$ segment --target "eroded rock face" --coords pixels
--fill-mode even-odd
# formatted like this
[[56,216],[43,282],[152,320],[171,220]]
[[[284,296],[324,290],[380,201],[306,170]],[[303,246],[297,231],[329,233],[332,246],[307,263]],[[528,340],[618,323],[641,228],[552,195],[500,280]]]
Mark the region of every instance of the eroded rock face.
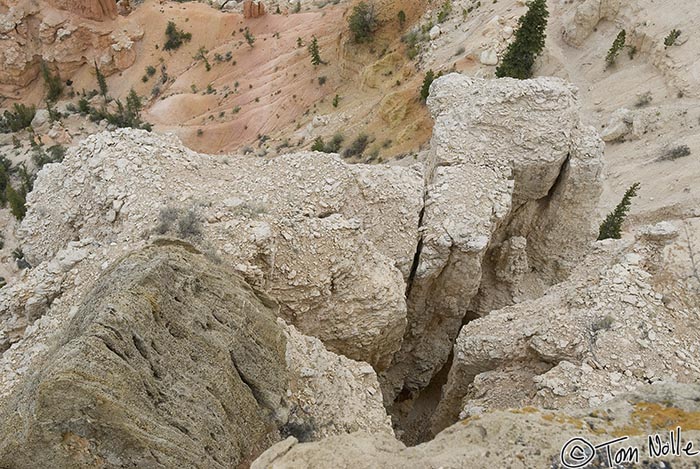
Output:
[[602,143],[593,129],[581,124],[574,89],[560,80],[548,77],[522,81],[509,79],[487,81],[451,74],[434,81],[428,102],[435,121],[431,151],[426,172],[426,200],[421,226],[421,242],[414,274],[409,280],[408,299],[409,330],[391,369],[386,374],[385,397],[393,396],[401,389],[413,391],[423,388],[448,359],[455,339],[464,319],[477,317],[495,309],[541,295],[547,287],[565,278],[595,235],[589,221],[600,193]]
[[48,3],[52,6],[59,9],[66,10],[85,18],[100,21],[107,19],[114,19],[117,15],[117,6],[115,0],[48,0]]
[[[162,239],[155,245],[130,255],[111,266],[79,304],[66,311],[55,304],[18,346],[3,354],[0,411],[4,424],[0,446],[0,464],[15,467],[71,467],[90,465],[169,467],[236,467],[248,465],[253,457],[288,434],[305,441],[356,431],[393,434],[373,368],[327,351],[318,339],[306,337],[277,317],[278,303],[251,287],[229,268],[221,267],[180,240]],[[20,366],[7,367],[19,358]]]
[[[297,326],[302,333],[320,338],[329,349],[385,369],[402,342],[406,322],[405,279],[409,276],[415,250],[423,187],[420,169],[345,164],[337,157],[319,153],[300,153],[269,160],[242,156],[229,163],[220,157],[196,154],[169,138],[130,129],[89,137],[75,152],[69,152],[61,165],[49,165],[40,173],[28,201],[29,211],[22,225],[24,252],[34,266],[49,261],[73,239],[84,240],[86,262],[94,269],[162,232],[191,238],[243,274],[250,283],[266,290],[281,302],[280,316]],[[24,316],[24,293],[12,291],[9,310],[15,318]],[[167,208],[183,209],[172,220],[159,214]]]
[[[583,260],[570,279],[549,289],[543,297],[491,312],[488,316],[473,321],[462,328],[454,348],[454,358],[439,406],[433,418],[433,433],[437,432],[461,418],[476,415],[488,410],[532,405],[553,408],[596,406],[621,393],[633,390],[649,382],[695,382],[700,376],[698,343],[700,335],[696,328],[686,326],[686,321],[700,314],[698,301],[691,303],[685,294],[688,290],[697,292],[697,279],[672,260],[660,261],[672,251],[683,253],[683,243],[645,241],[641,237],[633,248],[622,241],[598,243],[596,250]],[[678,271],[676,286],[663,281],[662,271],[667,272],[672,269]]]
[[172,467],[185,464],[195,467],[235,467],[280,438],[277,428],[287,421],[286,394],[289,378],[285,361],[286,341],[274,315],[274,302],[251,289],[243,280],[182,247],[163,247],[131,254],[108,271],[80,305],[43,363],[29,371],[0,409],[4,426],[0,457],[0,464],[18,467],[73,467],[83,465],[146,465],[152,467]]
[[28,85],[39,76],[42,61],[65,79],[83,65],[97,63],[103,74],[108,75],[129,68],[135,61],[134,44],[143,37],[143,28],[124,19],[112,21],[117,15],[115,0],[53,0],[49,4],[25,0],[21,0],[9,8],[4,14],[0,14],[0,93],[6,95]]
[[574,10],[573,16],[567,20],[562,32],[562,36],[568,44],[577,47],[582,45],[584,41],[593,31],[600,21],[605,20],[613,21],[617,15],[623,3],[619,0],[586,0]]
[[243,4],[243,10],[244,18],[248,19],[253,18],[257,18],[265,15],[265,5],[262,1],[252,0],[245,0]]
[[[528,408],[488,413],[455,424],[441,433],[433,441],[409,448],[387,435],[370,435],[362,432],[325,439],[319,442],[298,444],[292,437],[275,445],[258,458],[252,465],[252,469],[297,469],[337,467],[377,467],[393,469],[435,467],[473,469],[503,467],[522,469],[553,467],[560,468],[562,450],[569,439],[576,437],[583,438],[594,445],[625,435],[631,436],[623,446],[639,448],[639,463],[641,467],[649,466],[694,468],[694,460],[686,456],[650,458],[647,449],[647,435],[659,434],[663,442],[668,441],[668,431],[674,431],[677,425],[684,425],[682,432],[684,441],[697,441],[700,432],[696,422],[700,412],[697,397],[700,387],[696,385],[675,385],[647,386],[609,402],[605,406],[570,412],[550,411]],[[576,463],[571,454],[572,446],[563,455],[572,468]],[[621,447],[612,447],[613,454]]]

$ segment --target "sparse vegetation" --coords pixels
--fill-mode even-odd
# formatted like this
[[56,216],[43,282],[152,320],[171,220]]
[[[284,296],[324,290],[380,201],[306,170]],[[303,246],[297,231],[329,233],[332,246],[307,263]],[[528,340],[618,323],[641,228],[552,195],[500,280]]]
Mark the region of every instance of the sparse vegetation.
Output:
[[248,27],[246,27],[244,31],[244,36],[246,41],[251,48],[253,48],[254,43],[256,39],[255,38],[254,36],[250,31]]
[[399,27],[402,28],[404,27],[406,20],[406,15],[403,9],[398,12],[398,15]]
[[201,234],[201,221],[197,210],[194,206],[186,210],[181,208],[169,206],[161,209],[159,216],[159,222],[155,229],[156,233],[162,235],[169,233],[175,234],[179,237],[185,239],[198,238]]
[[52,102],[56,102],[61,95],[63,91],[63,84],[61,80],[59,75],[51,72],[48,66],[45,62],[42,62],[41,67],[42,75],[47,88],[46,95],[46,99]]
[[164,50],[176,50],[181,47],[183,43],[190,41],[192,37],[191,33],[178,29],[176,25],[173,21],[169,21],[166,28],[165,33],[167,39],[164,45]]
[[208,50],[204,47],[203,46],[199,48],[197,53],[194,57],[194,59],[199,61],[199,60],[203,61],[205,65],[206,71],[210,71],[211,70],[211,66],[207,58],[207,56]]
[[639,95],[636,104],[635,102],[635,107],[639,108],[644,107],[650,104],[653,99],[652,93],[648,91]]
[[617,57],[622,49],[624,48],[626,39],[626,32],[624,29],[619,32],[609,50],[606,57],[606,63],[608,67],[613,65]]
[[496,77],[511,77],[521,79],[526,79],[532,76],[532,70],[535,61],[544,48],[545,42],[548,12],[545,0],[531,0],[528,10],[518,21],[518,28],[514,35],[515,39],[508,47],[501,63],[496,70]]
[[325,76],[321,76],[319,77],[318,78],[318,82],[320,86],[322,86],[326,83],[327,79],[327,77]]
[[321,64],[325,64],[325,62],[321,59],[320,54],[319,46],[318,45],[318,41],[315,35],[314,35],[311,42],[309,43],[308,48],[311,57],[311,61],[312,65],[317,66]]
[[426,72],[420,92],[420,101],[425,102],[429,95],[431,85],[434,80],[442,76],[442,72],[440,72],[436,75],[432,69]]
[[672,47],[670,46],[676,45],[675,44],[681,33],[681,31],[676,29],[672,29],[670,33],[665,37],[664,42],[665,48]]
[[438,23],[443,23],[449,16],[452,11],[452,5],[451,0],[445,0],[439,12],[438,13],[437,19]]
[[5,188],[5,199],[9,203],[11,212],[17,220],[22,220],[26,214],[26,198],[25,200],[26,195],[16,191],[9,182]]
[[658,160],[665,161],[672,161],[690,155],[691,151],[688,145],[682,144],[683,145],[678,145],[671,148],[665,151],[663,155]]
[[350,30],[356,43],[361,43],[370,41],[378,25],[377,16],[375,9],[374,4],[362,1],[352,9],[354,10],[348,19]]
[[336,133],[328,143],[325,143],[323,138],[319,136],[315,139],[313,144],[311,148],[312,151],[317,151],[327,153],[338,153],[344,140],[343,134]]
[[10,132],[17,132],[23,129],[31,126],[31,123],[34,118],[37,109],[33,106],[27,106],[21,103],[14,103],[12,112],[9,110],[5,110],[1,119],[0,120],[0,131],[5,133]]
[[369,144],[370,139],[368,135],[361,133],[353,141],[343,152],[343,157],[348,158],[361,155],[365,150]]
[[340,96],[337,94],[336,94],[333,99],[332,102],[333,107],[336,108],[337,108],[339,104]]
[[621,228],[623,223],[630,208],[632,198],[636,196],[640,185],[639,183],[634,183],[625,193],[621,201],[612,212],[608,214],[606,218],[600,226],[599,231],[598,240],[611,239],[621,239]]
[[108,90],[106,80],[104,76],[101,72],[95,60],[94,65],[95,71],[99,89],[101,94],[105,100],[107,100]]
[[142,109],[142,104],[141,99],[132,88],[126,99],[126,107],[120,100],[116,100],[117,110],[114,114],[107,111],[106,106],[99,109],[89,106],[90,119],[96,122],[104,119],[110,124],[120,127],[129,127],[138,129],[151,130],[151,125],[141,120],[140,113]]

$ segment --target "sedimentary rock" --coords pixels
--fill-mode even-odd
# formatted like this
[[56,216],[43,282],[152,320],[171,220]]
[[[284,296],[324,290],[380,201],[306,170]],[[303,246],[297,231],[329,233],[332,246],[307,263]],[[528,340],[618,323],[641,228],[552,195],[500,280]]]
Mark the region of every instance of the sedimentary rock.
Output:
[[252,0],[245,0],[243,4],[243,10],[244,18],[248,19],[253,18],[257,18],[265,15],[265,5],[262,1]]
[[[664,268],[658,258],[664,248],[640,242],[632,249],[627,243],[607,241],[598,245],[593,253],[585,259],[568,280],[549,289],[543,297],[498,310],[463,327],[455,344],[453,361],[440,403],[433,419],[433,433],[437,432],[461,417],[478,414],[486,410],[533,405],[554,408],[595,406],[623,392],[633,390],[648,382],[695,382],[700,376],[698,343],[700,334],[696,328],[684,326],[688,319],[698,317],[700,304],[684,301],[684,292],[698,288],[691,273],[674,277],[680,279],[687,276],[688,284],[660,284],[649,271],[650,267],[659,271],[659,280],[665,276],[660,271],[674,268],[672,263],[666,262]],[[683,248],[669,246],[669,253]],[[677,298],[679,302],[675,307],[670,298]]]
[[421,243],[407,291],[409,330],[391,369],[386,374],[385,397],[392,397],[400,390],[416,391],[424,387],[447,360],[462,322],[503,306],[541,295],[547,287],[565,278],[595,236],[590,221],[600,190],[602,143],[593,129],[581,124],[574,89],[559,79],[545,78],[525,81],[506,79],[488,81],[450,74],[433,82],[428,101],[435,123],[426,172],[426,200],[421,222]]
[[[406,322],[405,279],[409,276],[418,236],[418,221],[422,200],[422,178],[419,169],[344,164],[338,157],[319,153],[301,153],[265,160],[253,157],[236,157],[231,163],[220,157],[196,154],[169,138],[132,130],[88,137],[76,151],[69,151],[61,165],[48,165],[40,173],[28,201],[29,209],[22,226],[24,252],[34,266],[49,261],[72,240],[86,240],[91,269],[108,262],[150,237],[164,233],[189,238],[241,272],[249,282],[268,291],[281,302],[280,316],[297,326],[302,333],[320,338],[330,350],[371,364],[380,370],[386,367],[402,341]],[[22,317],[22,301],[18,296],[10,313]]]
[[180,247],[153,248],[129,256],[108,271],[78,308],[43,363],[29,371],[0,409],[4,424],[0,456],[0,465],[19,467],[72,467],[84,465],[141,465],[169,467],[186,464],[196,467],[231,467],[240,464],[279,438],[278,427],[286,422],[286,392],[289,378],[285,362],[285,338],[275,319],[272,302],[249,288],[243,280]]
[[66,10],[85,18],[93,20],[102,21],[108,19],[114,19],[117,15],[117,6],[115,0],[48,0],[49,5],[62,10]]
[[251,458],[284,436],[293,435],[304,441],[358,430],[393,434],[374,371],[368,364],[355,362],[327,351],[317,339],[306,337],[274,316],[279,306],[273,299],[255,290],[229,268],[221,267],[183,241],[162,239],[155,245],[129,255],[110,267],[81,302],[64,314],[58,327],[37,326],[20,345],[26,349],[3,353],[3,366],[18,352],[28,365],[14,368],[14,380],[4,366],[0,389],[3,426],[0,441],[0,465],[15,467],[72,467],[90,465],[169,467],[235,467],[248,464]]
[[582,45],[584,40],[590,35],[601,20],[606,20],[613,21],[618,13],[622,3],[620,0],[586,0],[575,9],[573,14],[565,23],[562,33],[563,39],[570,45],[577,47]]
[[[637,448],[639,467],[653,467],[694,468],[696,463],[693,457],[666,455],[650,456],[647,435],[659,435],[659,443],[669,442],[669,431],[676,431],[677,426],[682,426],[683,445],[700,437],[698,393],[700,389],[698,385],[676,385],[647,386],[609,402],[605,406],[570,412],[540,410],[533,407],[488,413],[459,422],[442,432],[432,441],[413,447],[408,447],[387,435],[370,435],[362,432],[324,439],[319,442],[300,444],[293,438],[280,442],[261,455],[252,465],[252,469],[320,469],[330,467],[371,467],[395,469],[433,467],[473,469],[507,467],[516,469],[573,467],[584,462],[582,458],[592,454],[590,447],[627,435],[629,439],[610,446],[612,455],[622,448]],[[606,451],[602,449],[592,459],[591,467],[608,467]],[[572,438],[584,438],[585,442],[579,441],[579,451],[574,453],[575,444],[567,444]],[[569,466],[561,465],[562,454]]]

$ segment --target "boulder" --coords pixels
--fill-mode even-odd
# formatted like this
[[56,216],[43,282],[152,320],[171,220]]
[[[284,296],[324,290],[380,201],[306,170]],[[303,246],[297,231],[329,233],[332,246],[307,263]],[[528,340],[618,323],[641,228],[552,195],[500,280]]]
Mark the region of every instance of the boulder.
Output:
[[4,426],[0,447],[0,465],[16,467],[71,467],[91,465],[170,467],[186,465],[193,467],[235,467],[249,460],[281,437],[278,430],[287,420],[286,392],[290,378],[285,363],[286,340],[275,318],[275,302],[254,290],[230,270],[218,267],[185,245],[157,246],[129,255],[105,273],[79,307],[62,332],[56,336],[45,359],[34,364],[0,406]]

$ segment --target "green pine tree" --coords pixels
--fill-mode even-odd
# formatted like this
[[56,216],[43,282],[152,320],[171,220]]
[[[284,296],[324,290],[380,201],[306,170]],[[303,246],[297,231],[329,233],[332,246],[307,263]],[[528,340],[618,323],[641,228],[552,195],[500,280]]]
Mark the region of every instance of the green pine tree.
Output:
[[612,212],[608,214],[606,218],[600,226],[599,231],[598,240],[602,240],[611,238],[616,239],[621,239],[621,227],[631,206],[631,199],[636,196],[640,185],[639,183],[634,183],[625,193],[621,201]]
[[25,197],[19,193],[8,183],[5,188],[5,197],[10,206],[11,211],[17,220],[22,220],[26,214]]
[[108,89],[105,77],[101,72],[95,60],[94,64],[96,75],[97,80],[100,93],[106,101],[107,97]]
[[432,69],[426,72],[420,93],[420,100],[424,102],[426,101],[429,95],[431,85],[434,80],[442,76],[442,72],[440,72],[436,75]]
[[314,35],[311,42],[308,46],[308,50],[311,56],[311,63],[315,66],[317,66],[324,63],[320,56],[320,50],[318,45],[318,41],[315,35]]
[[545,0],[532,0],[528,5],[528,11],[518,21],[519,26],[516,32],[514,41],[510,44],[496,72],[496,77],[511,77],[521,79],[531,78],[535,60],[543,50],[545,42],[548,12]]
[[606,62],[607,66],[613,65],[617,57],[622,49],[624,48],[626,39],[626,32],[623,28],[618,34],[607,54],[606,58]]
[[58,74],[53,74],[50,70],[45,62],[42,62],[41,67],[42,74],[47,88],[47,92],[46,99],[52,102],[56,102],[61,95],[63,91],[63,84]]

